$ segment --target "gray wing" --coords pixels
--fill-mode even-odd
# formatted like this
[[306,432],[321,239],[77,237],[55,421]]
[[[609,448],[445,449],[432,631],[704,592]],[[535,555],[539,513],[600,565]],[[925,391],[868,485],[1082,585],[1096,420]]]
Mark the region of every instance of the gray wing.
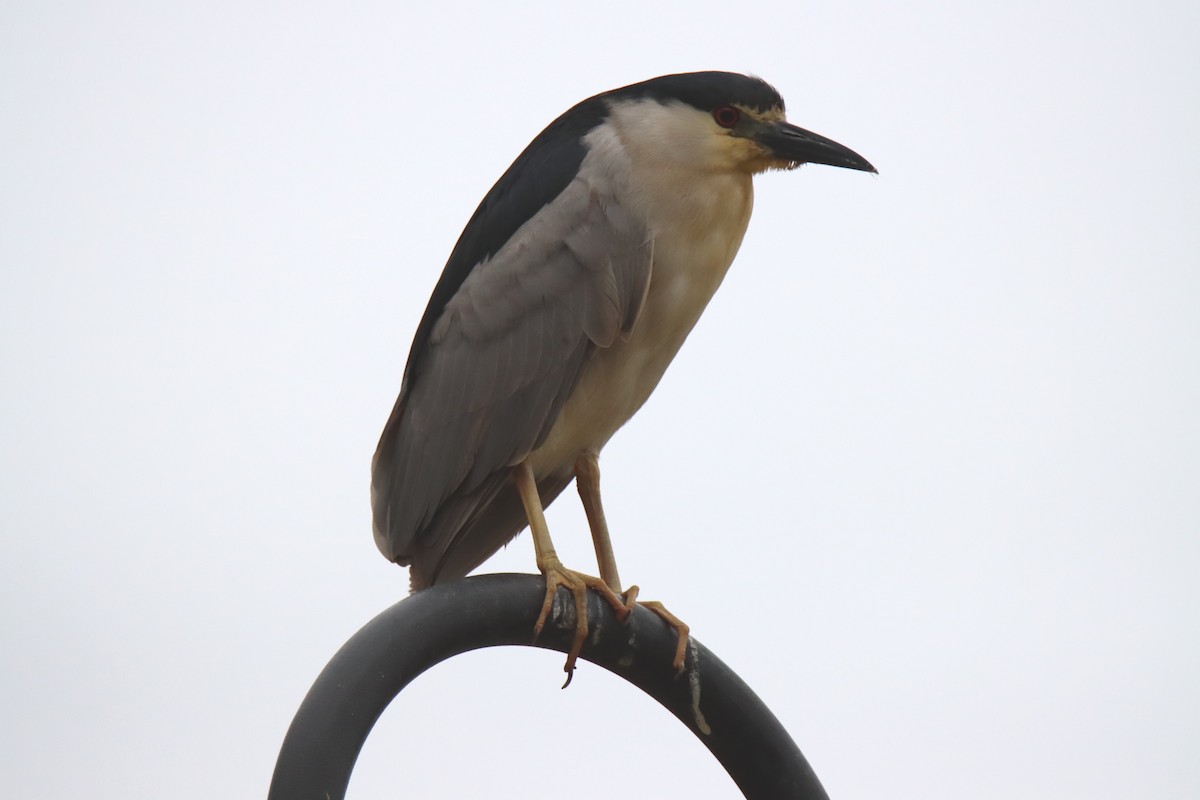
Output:
[[[519,532],[527,522],[508,480],[508,471],[544,441],[595,347],[607,347],[631,329],[640,311],[650,281],[652,246],[645,224],[588,181],[586,169],[561,194],[526,223],[494,255],[475,266],[441,312],[387,423],[373,462],[372,491],[376,543],[388,559],[411,566],[414,588],[466,574]],[[570,474],[550,476],[541,487],[546,504],[570,482]]]

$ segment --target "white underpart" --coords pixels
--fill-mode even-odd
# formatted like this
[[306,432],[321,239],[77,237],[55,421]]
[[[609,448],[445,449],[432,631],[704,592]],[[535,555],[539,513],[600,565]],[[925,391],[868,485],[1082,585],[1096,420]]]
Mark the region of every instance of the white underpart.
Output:
[[743,145],[717,129],[707,114],[687,106],[643,101],[615,109],[609,121],[587,136],[590,152],[581,166],[580,180],[615,184],[621,189],[615,194],[644,214],[653,238],[653,267],[645,305],[628,339],[597,350],[543,445],[529,456],[535,474],[539,477],[571,468],[578,453],[598,450],[647,400],[722,281],[739,248],[749,222],[753,203],[752,175],[743,167]]

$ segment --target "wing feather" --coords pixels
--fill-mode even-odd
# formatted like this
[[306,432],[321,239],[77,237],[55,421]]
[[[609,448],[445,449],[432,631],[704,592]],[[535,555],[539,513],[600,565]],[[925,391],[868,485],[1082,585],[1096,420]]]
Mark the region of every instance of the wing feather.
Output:
[[[474,568],[525,526],[524,515],[513,512],[515,495],[508,483],[508,468],[520,462],[547,437],[595,347],[607,347],[630,330],[639,313],[649,281],[652,249],[645,226],[588,181],[585,170],[515,233],[504,246],[475,266],[444,306],[420,352],[409,355],[413,368],[380,441],[373,468],[373,500],[377,543],[387,558],[411,566],[415,586],[462,574]],[[546,479],[547,503],[570,481],[569,473]]]

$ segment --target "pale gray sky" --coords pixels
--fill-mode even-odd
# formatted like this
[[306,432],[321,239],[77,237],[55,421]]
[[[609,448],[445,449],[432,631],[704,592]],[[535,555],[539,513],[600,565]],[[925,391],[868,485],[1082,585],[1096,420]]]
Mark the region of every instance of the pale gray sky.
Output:
[[[1194,3],[755,3],[449,4],[414,12],[397,3],[6,3],[0,17],[0,720],[0,784],[15,798],[262,797],[290,718],[325,661],[361,624],[405,594],[406,575],[380,558],[370,538],[367,464],[397,391],[410,337],[453,242],[479,199],[534,134],[571,104],[593,93],[667,72],[722,68],[762,74],[787,97],[791,120],[852,146],[880,167],[880,177],[820,167],[759,178],[756,217],[729,278],[647,407],[605,450],[606,499],[622,574],[691,623],[696,636],[742,674],[789,728],[833,798],[1197,798],[1200,787],[1200,179],[1200,6]],[[630,687],[590,664],[560,693],[560,655],[510,648],[465,656],[424,675],[387,712],[361,757],[350,797],[551,797],[564,781],[572,797],[738,797],[734,785],[681,725]],[[593,569],[582,513],[568,493],[549,516],[560,552],[572,566]],[[532,549],[523,535],[485,569],[532,571]],[[569,748],[589,753],[582,776]]]

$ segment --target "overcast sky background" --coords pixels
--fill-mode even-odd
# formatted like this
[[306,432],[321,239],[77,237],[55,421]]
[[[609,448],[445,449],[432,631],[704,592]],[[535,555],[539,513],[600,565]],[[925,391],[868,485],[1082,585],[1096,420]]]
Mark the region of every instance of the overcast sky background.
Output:
[[[1200,6],[1194,2],[784,3],[437,4],[415,12],[398,3],[7,3],[0,13],[0,784],[13,798],[263,797],[290,718],[325,662],[365,621],[406,594],[407,574],[380,558],[369,533],[368,462],[396,394],[411,335],[456,237],[481,197],[531,138],[572,103],[600,91],[668,72],[723,68],[764,75],[786,96],[792,121],[846,143],[880,167],[879,177],[818,166],[758,178],[755,218],[730,276],[649,403],[604,451],[606,501],[622,575],[671,608],[772,706],[834,798],[1189,798],[1200,796],[1200,91]],[[385,714],[358,762],[350,797],[738,797],[737,789],[685,727],[619,679],[586,663],[562,692],[559,654],[512,647],[460,657],[422,676]],[[583,515],[569,491],[549,516],[567,564],[594,571]],[[524,535],[484,569],[532,572],[532,547]]]

